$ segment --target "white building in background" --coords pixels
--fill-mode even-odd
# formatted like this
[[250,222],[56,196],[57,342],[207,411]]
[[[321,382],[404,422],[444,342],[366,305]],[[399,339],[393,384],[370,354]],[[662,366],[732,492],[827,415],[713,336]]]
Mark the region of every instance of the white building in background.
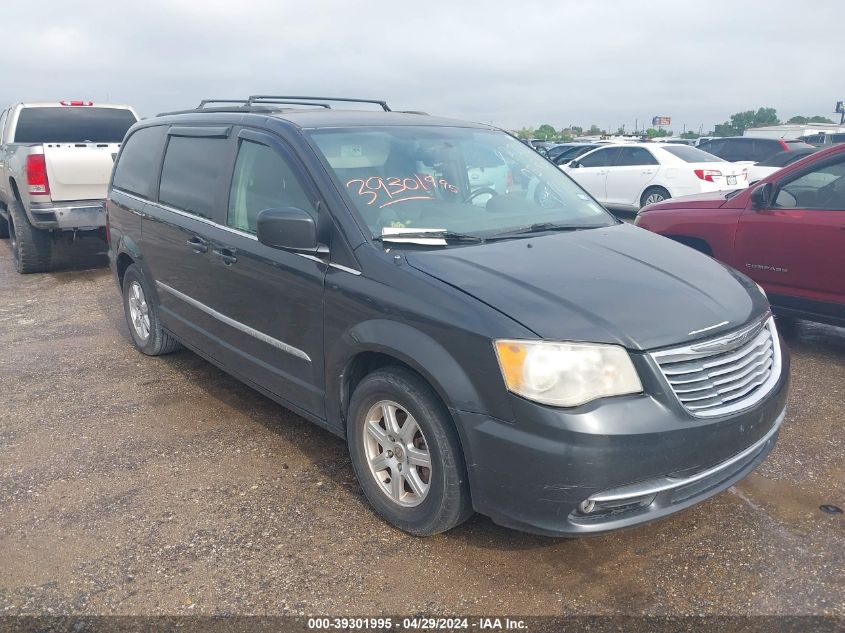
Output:
[[758,137],[773,138],[794,139],[803,136],[825,133],[828,134],[841,133],[845,133],[845,125],[817,123],[809,123],[807,124],[788,124],[758,127],[745,130],[744,135]]

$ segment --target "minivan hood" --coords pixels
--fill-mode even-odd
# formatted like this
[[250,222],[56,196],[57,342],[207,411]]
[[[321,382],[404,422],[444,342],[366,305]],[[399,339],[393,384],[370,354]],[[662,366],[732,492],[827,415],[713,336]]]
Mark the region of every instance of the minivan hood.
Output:
[[413,267],[459,289],[498,310],[545,339],[583,341],[618,344],[634,350],[653,349],[698,339],[736,328],[769,308],[750,280],[710,258],[676,242],[626,223],[604,228],[552,234],[443,250],[406,252],[406,260]]

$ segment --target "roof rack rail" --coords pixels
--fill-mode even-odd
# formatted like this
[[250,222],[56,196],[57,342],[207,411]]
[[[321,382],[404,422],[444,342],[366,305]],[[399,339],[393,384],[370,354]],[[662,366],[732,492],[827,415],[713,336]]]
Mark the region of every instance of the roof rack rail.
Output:
[[206,105],[211,104],[233,104],[237,103],[245,105],[248,105],[248,100],[242,99],[203,99],[199,104],[196,109],[203,109]]
[[266,104],[269,105],[280,104],[297,105],[317,107],[327,109],[331,109],[331,107],[328,103],[286,99],[278,98],[261,98],[258,100],[254,101],[250,99],[246,104],[247,106],[256,105],[262,105]]
[[[251,95],[247,101],[247,105],[266,103],[302,103],[305,105],[317,105],[315,104],[306,102],[332,102],[365,103],[372,104],[380,106],[386,113],[391,111],[385,100],[363,99],[358,99],[343,97],[325,97],[303,96],[275,95]],[[328,104],[320,104],[328,108]]]

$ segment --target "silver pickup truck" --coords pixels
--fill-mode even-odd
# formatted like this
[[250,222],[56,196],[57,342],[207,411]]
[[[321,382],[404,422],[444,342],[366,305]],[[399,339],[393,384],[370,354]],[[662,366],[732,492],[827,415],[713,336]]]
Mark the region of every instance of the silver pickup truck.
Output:
[[50,269],[53,242],[64,232],[74,238],[81,231],[103,232],[106,222],[103,203],[115,158],[126,131],[139,119],[133,109],[125,105],[95,104],[89,101],[62,101],[35,103],[17,103],[0,114],[0,237],[10,239],[16,269],[21,273],[43,272]]

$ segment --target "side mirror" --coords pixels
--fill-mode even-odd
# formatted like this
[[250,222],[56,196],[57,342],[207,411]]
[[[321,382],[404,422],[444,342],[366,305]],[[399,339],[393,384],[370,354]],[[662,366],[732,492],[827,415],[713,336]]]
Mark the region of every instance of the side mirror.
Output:
[[763,209],[768,208],[771,204],[772,190],[773,188],[771,183],[766,183],[757,187],[753,190],[751,195],[752,207],[755,209]]
[[569,162],[568,166],[571,168],[579,168],[581,167],[581,163],[580,163],[575,159],[574,159]]
[[294,207],[264,209],[260,212],[257,219],[257,238],[260,243],[270,247],[298,252],[315,253],[320,250],[317,235],[317,228],[314,218],[304,210]]

